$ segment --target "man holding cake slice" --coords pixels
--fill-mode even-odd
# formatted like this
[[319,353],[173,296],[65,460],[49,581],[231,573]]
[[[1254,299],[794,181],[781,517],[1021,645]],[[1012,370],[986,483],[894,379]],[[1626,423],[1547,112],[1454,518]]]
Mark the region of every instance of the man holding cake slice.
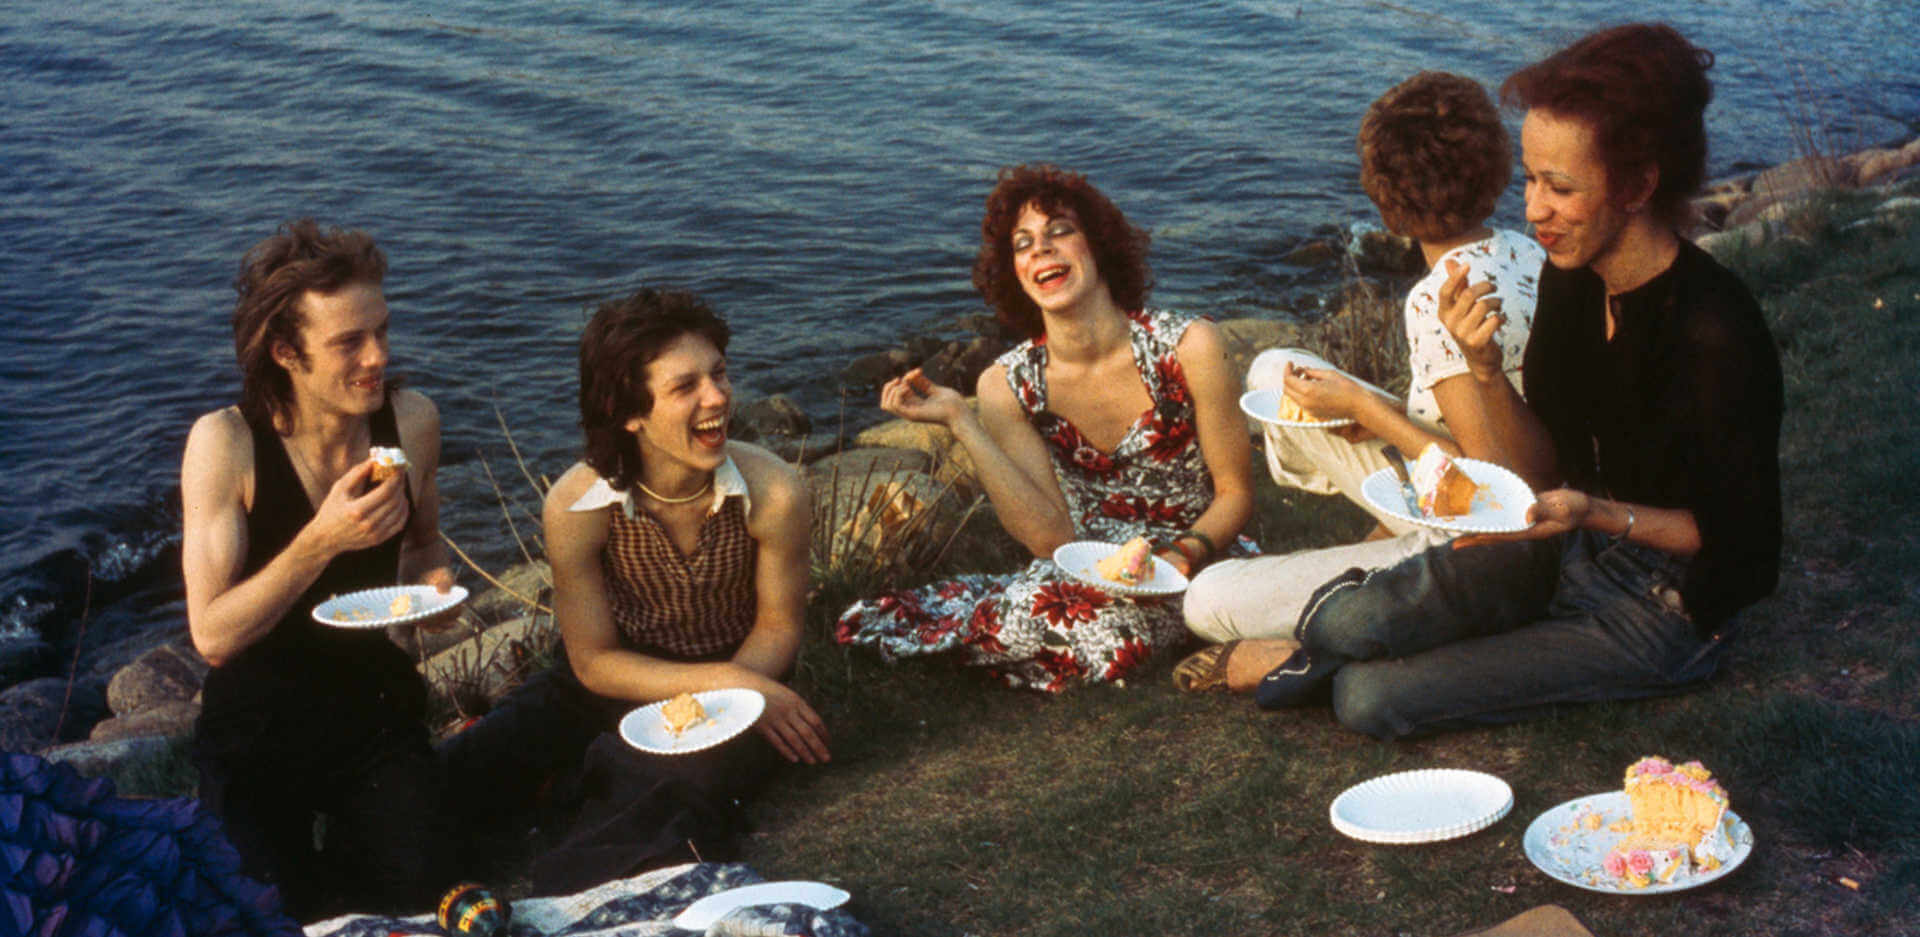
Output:
[[[195,647],[210,663],[194,744],[202,800],[221,816],[249,874],[278,885],[288,910],[304,920],[328,910],[406,909],[430,903],[450,880],[439,830],[440,774],[424,728],[426,689],[408,657],[379,630],[340,630],[315,623],[311,609],[331,595],[407,582],[453,585],[438,530],[439,414],[425,395],[397,389],[387,373],[389,313],[382,291],[386,259],[369,236],[302,220],[250,249],[236,278],[235,341],[243,378],[241,404],[201,416],[190,433],[182,466],[183,562],[189,629]],[[375,448],[401,449],[413,456],[388,477],[376,481]],[[316,819],[323,815],[325,834],[316,848]]]

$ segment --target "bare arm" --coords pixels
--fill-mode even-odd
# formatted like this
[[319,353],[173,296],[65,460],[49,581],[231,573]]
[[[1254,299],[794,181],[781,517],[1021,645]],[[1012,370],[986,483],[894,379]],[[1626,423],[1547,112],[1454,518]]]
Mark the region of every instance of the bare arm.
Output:
[[335,483],[313,518],[278,555],[251,576],[240,578],[247,551],[245,493],[254,465],[251,436],[236,411],[224,410],[201,417],[190,432],[181,475],[183,515],[182,560],[190,635],[198,652],[216,667],[266,636],[337,554],[386,541],[405,524],[408,512],[397,476],[357,497],[352,493],[366,484],[372,463],[360,463]]
[[[1175,351],[1194,401],[1199,446],[1213,482],[1213,500],[1191,527],[1223,549],[1236,538],[1252,513],[1251,447],[1245,421],[1238,408],[1241,386],[1236,371],[1229,363],[1217,328],[1203,319],[1189,325]],[[1184,573],[1192,573],[1184,555],[1175,550],[1162,553]]]
[[1574,489],[1560,488],[1541,493],[1528,512],[1529,528],[1512,534],[1482,535],[1460,538],[1454,541],[1455,548],[1511,540],[1543,539],[1574,529],[1590,529],[1679,556],[1691,556],[1700,550],[1702,542],[1696,519],[1690,510],[1634,504],[1592,496]]
[[1005,530],[1036,556],[1050,556],[1055,548],[1074,539],[1074,528],[1042,439],[1030,425],[1008,385],[1004,367],[993,364],[982,373],[976,386],[980,409],[977,417],[954,389],[928,384],[925,392],[914,388],[916,380],[924,381],[917,369],[883,386],[881,396],[882,409],[913,421],[939,423],[947,428],[972,459],[977,476]]
[[755,728],[788,760],[812,764],[830,761],[827,726],[812,707],[780,679],[793,668],[802,644],[806,595],[809,583],[812,507],[808,489],[792,468],[769,453],[742,444],[729,447],[752,492],[752,512],[748,520],[749,532],[757,544],[755,581],[756,615],[753,629],[734,655],[732,661],[766,679],[755,687],[766,697],[767,705]]

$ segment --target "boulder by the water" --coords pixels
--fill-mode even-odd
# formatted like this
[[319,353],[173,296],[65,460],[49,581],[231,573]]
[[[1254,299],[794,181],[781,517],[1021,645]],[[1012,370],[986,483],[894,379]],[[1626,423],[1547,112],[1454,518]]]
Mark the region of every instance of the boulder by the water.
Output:
[[0,692],[0,748],[8,751],[37,752],[55,743],[80,738],[108,712],[103,681],[89,679],[73,681],[57,677],[43,677],[26,681]]
[[201,657],[189,647],[175,642],[154,647],[114,674],[108,683],[106,697],[109,709],[117,716],[129,716],[160,704],[189,701],[198,693],[209,667]]

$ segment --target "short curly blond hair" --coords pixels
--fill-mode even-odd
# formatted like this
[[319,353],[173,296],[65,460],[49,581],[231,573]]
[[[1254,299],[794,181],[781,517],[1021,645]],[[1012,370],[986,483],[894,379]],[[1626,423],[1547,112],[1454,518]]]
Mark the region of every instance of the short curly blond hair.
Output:
[[1363,119],[1358,138],[1362,185],[1390,231],[1425,241],[1447,240],[1484,223],[1509,183],[1512,163],[1510,141],[1494,102],[1482,86],[1468,78],[1444,72],[1423,71],[1398,84],[1374,101]]

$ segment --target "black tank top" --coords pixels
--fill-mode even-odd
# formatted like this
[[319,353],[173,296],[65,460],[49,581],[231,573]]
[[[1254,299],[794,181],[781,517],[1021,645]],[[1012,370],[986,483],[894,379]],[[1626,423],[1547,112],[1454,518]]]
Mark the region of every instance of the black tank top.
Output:
[[[376,546],[336,556],[267,635],[209,673],[204,684],[203,708],[196,734],[201,749],[257,755],[278,745],[333,746],[387,728],[418,726],[424,716],[425,688],[408,657],[379,630],[340,629],[318,624],[310,614],[315,605],[336,594],[395,584],[403,532]],[[286,548],[316,512],[274,427],[249,421],[254,454],[254,499],[246,518],[248,549],[240,578],[255,574]],[[391,400],[369,418],[372,445],[393,447],[400,442]],[[410,479],[403,479],[411,503]]]

